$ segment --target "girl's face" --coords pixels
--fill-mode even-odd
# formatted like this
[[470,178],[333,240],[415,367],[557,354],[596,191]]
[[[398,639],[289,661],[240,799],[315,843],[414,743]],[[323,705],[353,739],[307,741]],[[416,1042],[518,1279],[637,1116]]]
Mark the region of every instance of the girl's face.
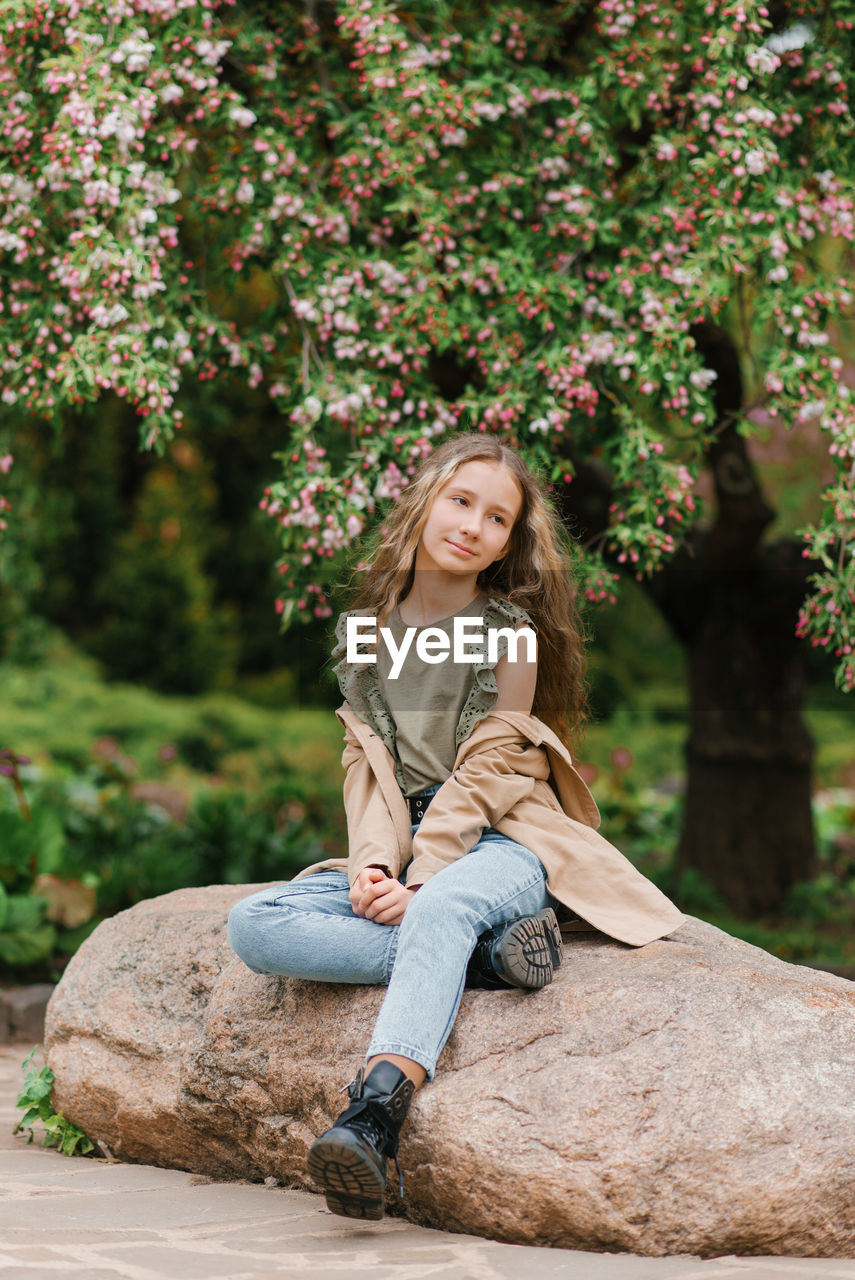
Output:
[[452,477],[435,495],[417,552],[415,569],[440,569],[451,573],[475,576],[503,555],[507,548],[514,523],[522,508],[522,495],[519,485],[505,466],[498,462],[477,459],[463,463]]

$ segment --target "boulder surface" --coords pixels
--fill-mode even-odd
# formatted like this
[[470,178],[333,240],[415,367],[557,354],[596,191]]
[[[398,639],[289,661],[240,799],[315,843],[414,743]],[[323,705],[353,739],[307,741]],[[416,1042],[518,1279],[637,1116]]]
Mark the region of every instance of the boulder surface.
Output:
[[[855,983],[780,960],[692,919],[669,938],[635,950],[596,934],[575,934],[553,984],[539,992],[467,992],[435,1080],[417,1095],[400,1142],[406,1213],[417,1222],[512,1242],[642,1254],[855,1256]],[[319,984],[254,974],[231,953],[224,929],[228,910],[251,886],[182,890],[145,902],[103,923],[70,963],[49,1006],[45,1050],[56,1076],[55,1105],[119,1157],[213,1175],[262,1179],[313,1189],[304,1169],[307,1149],[345,1105],[340,1089],[358,1070],[383,993],[379,988]]]

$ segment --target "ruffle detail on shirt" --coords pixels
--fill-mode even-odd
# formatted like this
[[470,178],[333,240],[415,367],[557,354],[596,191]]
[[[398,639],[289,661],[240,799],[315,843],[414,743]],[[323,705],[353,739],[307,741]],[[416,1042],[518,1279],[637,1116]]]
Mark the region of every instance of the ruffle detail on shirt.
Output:
[[[381,739],[397,763],[396,736],[397,726],[385,703],[380,688],[376,663],[370,664],[347,663],[346,654],[346,622],[348,617],[371,616],[366,609],[341,613],[335,628],[336,644],[331,657],[338,660],[333,668],[342,696],[357,716],[367,724]],[[403,775],[398,762],[399,786],[403,781]]]
[[[523,624],[535,627],[525,609],[501,599],[490,599],[484,610],[484,627],[485,639],[481,651],[481,660],[473,664],[475,679],[472,689],[461,711],[456,731],[456,744],[458,748],[471,734],[476,724],[492,712],[498,696],[498,688],[493,669],[498,661],[508,653],[508,638],[500,635],[494,662],[488,662],[486,636],[491,629],[508,628],[515,630]],[[470,645],[469,652],[477,652],[475,645]]]

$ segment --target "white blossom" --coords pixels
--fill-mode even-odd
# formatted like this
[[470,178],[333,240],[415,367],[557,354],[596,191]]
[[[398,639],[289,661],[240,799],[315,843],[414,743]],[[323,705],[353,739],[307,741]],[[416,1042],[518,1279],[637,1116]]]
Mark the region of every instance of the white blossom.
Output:
[[115,303],[110,307],[103,303],[99,303],[90,310],[90,319],[101,328],[113,328],[127,318],[130,312],[120,303]]
[[798,345],[811,347],[828,345],[829,337],[826,332],[814,332],[805,329],[801,329],[798,334],[797,339]]
[[765,45],[747,52],[746,60],[751,70],[757,74],[763,75],[772,73],[782,64],[779,56]]
[[125,116],[118,110],[114,110],[107,113],[97,130],[98,134],[102,139],[115,136],[121,147],[126,148],[136,138],[136,130],[132,121]]
[[798,22],[778,33],[774,33],[767,39],[764,48],[774,56],[780,53],[803,47],[814,39],[815,33],[814,23]]
[[313,322],[319,320],[319,314],[311,300],[305,299],[296,299],[292,304],[292,308],[295,314],[298,318]]
[[248,108],[234,104],[229,111],[229,118],[243,128],[247,128],[256,122],[257,118],[254,112]]
[[820,400],[810,401],[802,405],[798,411],[796,420],[800,423],[805,423],[813,419],[821,417],[825,410],[826,406],[826,401],[821,399]]
[[694,387],[699,390],[705,390],[717,379],[717,371],[707,368],[693,371],[689,376],[689,380]]
[[490,121],[495,121],[504,114],[506,109],[504,105],[498,103],[488,102],[476,102],[472,108],[474,114]]
[[112,54],[110,60],[114,64],[124,63],[127,72],[135,72],[146,68],[155,49],[154,43],[148,40],[148,34],[145,29],[140,28],[122,42]]
[[767,166],[767,157],[765,152],[759,149],[752,149],[747,152],[745,156],[745,166],[749,173],[755,176],[763,173]]
[[231,46],[231,41],[213,42],[204,38],[196,43],[195,50],[204,64],[210,67],[216,67]]

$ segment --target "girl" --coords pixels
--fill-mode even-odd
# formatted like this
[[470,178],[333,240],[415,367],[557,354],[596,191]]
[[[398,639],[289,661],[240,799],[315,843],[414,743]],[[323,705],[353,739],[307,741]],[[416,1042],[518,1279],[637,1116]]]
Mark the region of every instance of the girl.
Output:
[[[345,728],[344,797],[349,839],[349,859],[311,866],[292,883],[262,891],[237,904],[229,919],[229,938],[237,954],[255,971],[324,981],[387,984],[365,1065],[349,1088],[350,1105],[310,1149],[308,1167],[334,1213],[373,1220],[383,1217],[388,1158],[397,1156],[398,1136],[415,1089],[432,1077],[466,985],[541,988],[561,961],[561,939],[553,906],[624,942],[638,946],[671,932],[684,921],[679,911],[595,830],[600,815],[569,756],[566,740],[583,715],[582,640],[559,522],[538,482],[515,452],[490,435],[472,434],[450,439],[431,454],[398,499],[367,570],[355,610],[339,618],[336,670],[345,701],[337,713]],[[470,639],[454,650],[457,631]]]

